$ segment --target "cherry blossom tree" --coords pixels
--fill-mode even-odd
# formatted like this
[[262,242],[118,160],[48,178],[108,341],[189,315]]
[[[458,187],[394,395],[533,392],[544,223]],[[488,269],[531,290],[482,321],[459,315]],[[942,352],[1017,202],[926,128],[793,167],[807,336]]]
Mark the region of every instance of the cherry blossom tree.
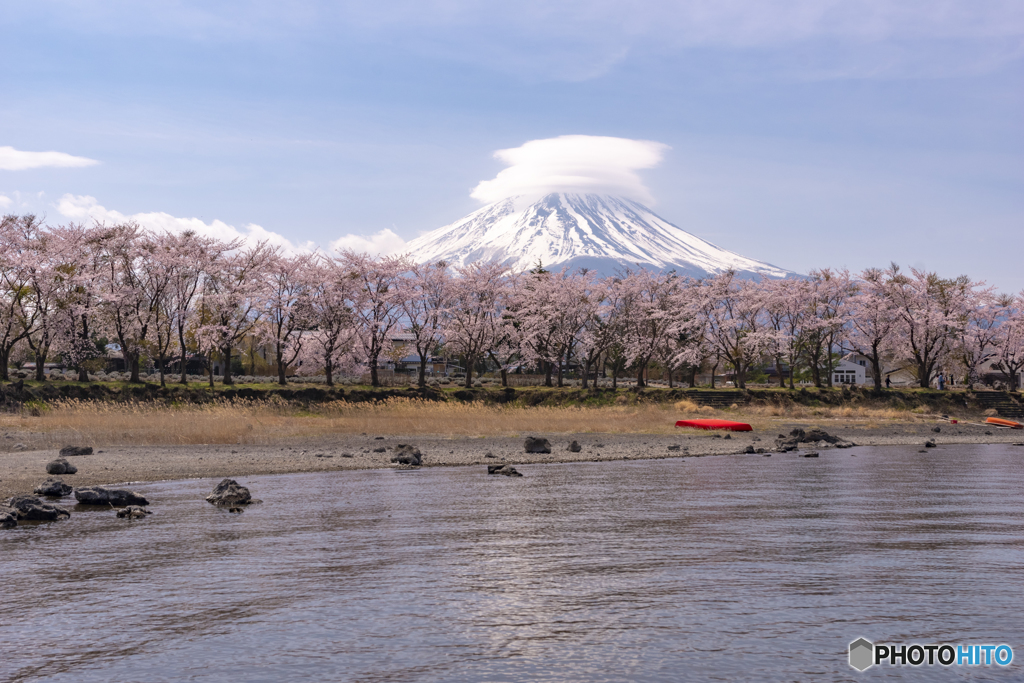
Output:
[[997,329],[997,333],[993,341],[994,349],[993,366],[1008,377],[1011,390],[1022,388],[1018,383],[1021,372],[1024,371],[1024,290],[1016,297],[1003,297],[1000,303],[1003,307],[1005,312],[1002,322]]
[[955,341],[953,357],[962,367],[968,387],[980,380],[979,372],[985,362],[990,360],[995,351],[996,340],[999,336],[999,329],[1007,314],[1007,307],[1012,304],[1012,298],[1002,299],[995,294],[992,288],[977,289],[976,287],[969,288],[964,292],[965,300],[963,310],[963,317],[956,329],[958,337]]
[[[8,215],[0,219],[0,379],[9,381],[8,366],[14,347],[31,333],[35,323],[35,317],[28,305],[31,294],[31,275],[36,259],[30,243],[32,234],[38,225],[38,221],[34,215],[18,216]],[[26,318],[26,307],[31,312]]]
[[735,373],[737,386],[745,389],[746,375],[750,368],[771,346],[774,335],[763,319],[763,300],[753,283],[739,279],[734,272],[728,271],[704,280],[701,284],[700,310],[707,320],[706,337],[712,352],[732,365]]
[[213,383],[212,352],[215,348],[219,351],[223,365],[223,384],[228,385],[233,384],[231,369],[232,348],[242,339],[253,332],[266,310],[266,281],[262,274],[275,254],[275,250],[263,241],[255,245],[226,254],[215,262],[208,265],[202,297],[202,310],[197,331],[201,341],[209,347],[211,356],[210,373],[211,387]]
[[451,273],[446,262],[410,266],[410,276],[405,280],[401,298],[401,306],[405,321],[405,330],[413,336],[412,345],[419,357],[418,386],[423,389],[426,385],[426,367],[430,356],[440,344],[443,338],[444,321],[454,293]]
[[309,300],[309,280],[307,272],[311,265],[311,256],[303,254],[285,255],[275,250],[270,256],[264,270],[265,311],[263,317],[263,328],[266,332],[265,337],[273,344],[278,374],[278,383],[283,386],[287,384],[286,371],[301,355],[303,343],[303,333],[314,325],[314,319]]
[[409,261],[404,257],[384,256],[376,259],[368,255],[346,250],[341,255],[346,267],[357,280],[362,291],[358,299],[360,306],[355,312],[361,329],[359,337],[363,346],[361,355],[365,358],[369,368],[372,386],[377,387],[381,385],[378,372],[381,355],[387,356],[392,346],[391,336],[400,326],[402,315],[402,275],[409,269]]
[[963,319],[968,292],[977,285],[964,276],[954,279],[945,279],[934,273],[912,269],[910,275],[903,274],[895,263],[887,269],[887,291],[895,311],[898,325],[891,346],[896,353],[912,358],[916,366],[919,385],[923,388],[928,388],[940,364],[948,359],[957,330]]
[[497,301],[504,286],[508,268],[500,264],[487,262],[475,262],[458,270],[458,277],[453,280],[453,293],[444,330],[446,345],[450,350],[464,357],[466,364],[465,387],[472,388],[472,376],[475,363],[484,356],[494,341]]
[[357,352],[364,347],[360,340],[356,311],[362,310],[364,292],[359,275],[351,271],[342,260],[322,255],[313,255],[305,272],[310,315],[314,325],[302,347],[303,367],[324,368],[327,386],[334,386],[335,372],[341,369],[353,371],[360,360]]
[[849,331],[847,341],[852,349],[870,360],[874,390],[879,393],[882,389],[882,366],[886,350],[890,345],[898,320],[893,300],[888,294],[886,274],[883,270],[871,268],[863,271],[853,284],[850,300]]

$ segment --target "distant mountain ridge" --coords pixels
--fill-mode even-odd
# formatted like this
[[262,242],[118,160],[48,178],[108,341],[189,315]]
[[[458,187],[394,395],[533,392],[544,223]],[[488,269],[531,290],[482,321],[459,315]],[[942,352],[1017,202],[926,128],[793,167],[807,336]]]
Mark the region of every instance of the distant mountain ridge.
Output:
[[668,222],[640,203],[625,198],[592,194],[553,193],[533,202],[513,197],[490,204],[455,222],[414,239],[406,245],[406,250],[417,263],[443,261],[458,266],[480,260],[501,262],[516,269],[529,269],[540,263],[549,269],[586,267],[606,275],[624,267],[642,266],[660,270],[674,269],[681,274],[702,277],[732,269],[744,277],[787,277],[793,272],[730,252],[695,236]]

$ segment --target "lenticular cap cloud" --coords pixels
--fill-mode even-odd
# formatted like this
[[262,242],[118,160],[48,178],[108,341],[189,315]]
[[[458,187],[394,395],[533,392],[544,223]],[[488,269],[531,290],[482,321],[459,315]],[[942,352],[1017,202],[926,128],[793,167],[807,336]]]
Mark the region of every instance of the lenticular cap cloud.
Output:
[[493,179],[480,182],[471,193],[472,198],[488,203],[514,196],[538,197],[555,192],[578,192],[623,196],[648,204],[653,203],[653,199],[636,171],[654,167],[661,161],[663,154],[670,147],[659,142],[600,136],[568,135],[560,137],[530,141],[517,148],[498,150],[494,156],[509,165]]

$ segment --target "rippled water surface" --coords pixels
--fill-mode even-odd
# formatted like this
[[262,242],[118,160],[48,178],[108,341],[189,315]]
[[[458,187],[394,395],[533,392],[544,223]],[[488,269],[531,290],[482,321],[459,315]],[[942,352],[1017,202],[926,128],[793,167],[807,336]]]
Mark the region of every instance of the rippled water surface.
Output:
[[[872,679],[1022,680],[1024,641],[1024,447],[964,446],[919,453],[913,448],[871,448],[823,452],[821,458],[733,456],[671,460],[520,466],[525,478],[488,477],[483,466],[243,478],[263,503],[237,516],[204,502],[215,481],[203,480],[134,486],[150,498],[153,515],[141,521],[118,520],[111,512],[75,512],[70,521],[0,532],[0,681],[619,681]],[[1009,668],[875,668],[858,675],[846,663],[847,644],[860,636],[877,641],[1009,643],[1017,656]]]

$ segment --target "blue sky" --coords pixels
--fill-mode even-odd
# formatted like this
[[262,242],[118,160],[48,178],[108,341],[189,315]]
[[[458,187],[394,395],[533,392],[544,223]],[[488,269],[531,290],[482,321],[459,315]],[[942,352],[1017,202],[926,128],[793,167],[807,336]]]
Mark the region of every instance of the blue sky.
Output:
[[[738,253],[799,271],[822,266],[861,268],[895,262],[984,279],[1008,292],[1024,288],[1024,6],[1019,0],[697,0],[693,2],[495,2],[453,0],[361,3],[38,0],[5,4],[0,16],[5,42],[0,73],[0,211],[44,213],[50,222],[131,215],[159,224],[189,219],[246,232],[252,224],[296,242],[326,245],[344,235],[373,235],[389,229],[405,240],[455,220],[481,205],[469,193],[505,168],[493,152],[561,135],[594,135],[653,141],[667,146],[659,165],[639,171],[659,214],[681,227]],[[90,166],[54,157],[32,169],[11,160],[15,152],[55,152],[99,162]]]

